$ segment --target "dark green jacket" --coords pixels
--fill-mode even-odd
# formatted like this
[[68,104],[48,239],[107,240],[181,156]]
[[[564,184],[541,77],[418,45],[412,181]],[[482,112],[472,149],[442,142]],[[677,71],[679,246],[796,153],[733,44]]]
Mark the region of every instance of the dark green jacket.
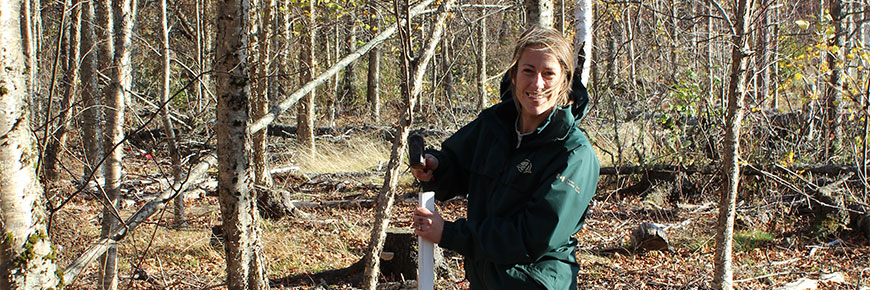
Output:
[[474,289],[575,289],[579,269],[574,253],[577,242],[572,236],[580,229],[588,206],[595,192],[599,171],[599,163],[589,141],[577,126],[585,111],[588,98],[586,89],[576,80],[571,95],[575,103],[568,107],[556,108],[534,133],[518,140],[515,126],[517,111],[511,92],[503,86],[503,101],[480,113],[478,117],[443,142],[441,151],[428,151],[440,160],[432,181],[424,184],[424,188],[435,191],[437,200],[446,200],[456,196],[466,196],[468,201],[467,218],[445,223],[440,246],[458,252],[465,257],[466,276]]

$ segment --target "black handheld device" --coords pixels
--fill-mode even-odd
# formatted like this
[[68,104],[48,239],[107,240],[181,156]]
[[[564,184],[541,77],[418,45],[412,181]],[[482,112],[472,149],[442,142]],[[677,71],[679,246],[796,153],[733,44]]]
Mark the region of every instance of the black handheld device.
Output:
[[424,140],[422,136],[415,134],[408,138],[408,150],[410,165],[413,168],[418,169],[423,167],[425,162],[424,157]]

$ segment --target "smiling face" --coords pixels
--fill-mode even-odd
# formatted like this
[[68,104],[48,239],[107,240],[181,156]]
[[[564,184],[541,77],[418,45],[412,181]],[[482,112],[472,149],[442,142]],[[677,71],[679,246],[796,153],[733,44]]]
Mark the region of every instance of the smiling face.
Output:
[[520,114],[523,127],[534,125],[534,127],[546,118],[548,114],[560,100],[556,95],[565,78],[562,66],[556,57],[550,50],[539,47],[527,47],[523,51],[511,76],[513,81],[515,98],[520,103]]

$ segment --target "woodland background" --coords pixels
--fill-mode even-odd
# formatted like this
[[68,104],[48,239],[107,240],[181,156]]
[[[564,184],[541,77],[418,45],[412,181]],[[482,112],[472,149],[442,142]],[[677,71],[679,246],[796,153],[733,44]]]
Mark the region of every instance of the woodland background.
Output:
[[[499,0],[394,2],[374,0],[130,1],[25,0],[4,2],[2,14],[14,14],[26,63],[5,66],[27,80],[13,92],[23,102],[15,113],[29,125],[22,144],[34,151],[1,162],[31,164],[27,198],[13,195],[11,171],[3,172],[4,269],[43,262],[67,289],[135,289],[398,288],[415,278],[388,271],[377,258],[386,228],[407,228],[418,189],[402,160],[404,140],[413,130],[433,147],[497,100],[497,90],[517,37],[529,24],[546,22],[572,40],[582,24],[574,10],[591,12],[591,49],[588,84],[591,99],[589,113],[582,124],[602,162],[602,176],[587,224],[579,234],[580,289],[754,289],[784,287],[804,279],[819,280],[823,289],[866,289],[870,275],[870,197],[866,175],[870,79],[870,1],[761,1],[503,1]],[[727,228],[720,215],[731,188],[736,199],[731,224],[727,283],[720,283],[717,227]],[[446,251],[438,289],[466,289],[460,256]],[[15,200],[24,200],[36,224],[24,236],[9,228]],[[655,223],[654,238],[665,240],[665,248],[647,249],[636,233],[643,223]],[[448,219],[464,216],[464,199],[437,204]],[[729,182],[730,162],[740,169]]]

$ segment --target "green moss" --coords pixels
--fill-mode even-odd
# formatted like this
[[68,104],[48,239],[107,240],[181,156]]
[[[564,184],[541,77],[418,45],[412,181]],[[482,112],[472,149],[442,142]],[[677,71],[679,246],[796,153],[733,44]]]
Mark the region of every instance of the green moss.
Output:
[[774,240],[774,235],[770,233],[762,231],[739,231],[734,234],[735,250],[745,251],[749,251],[759,247]]
[[62,290],[65,285],[63,269],[58,268],[55,272],[56,276],[57,276],[59,281],[57,287],[58,287],[57,290]]
[[2,96],[8,94],[9,92],[8,88],[4,87],[0,87],[0,96]]

